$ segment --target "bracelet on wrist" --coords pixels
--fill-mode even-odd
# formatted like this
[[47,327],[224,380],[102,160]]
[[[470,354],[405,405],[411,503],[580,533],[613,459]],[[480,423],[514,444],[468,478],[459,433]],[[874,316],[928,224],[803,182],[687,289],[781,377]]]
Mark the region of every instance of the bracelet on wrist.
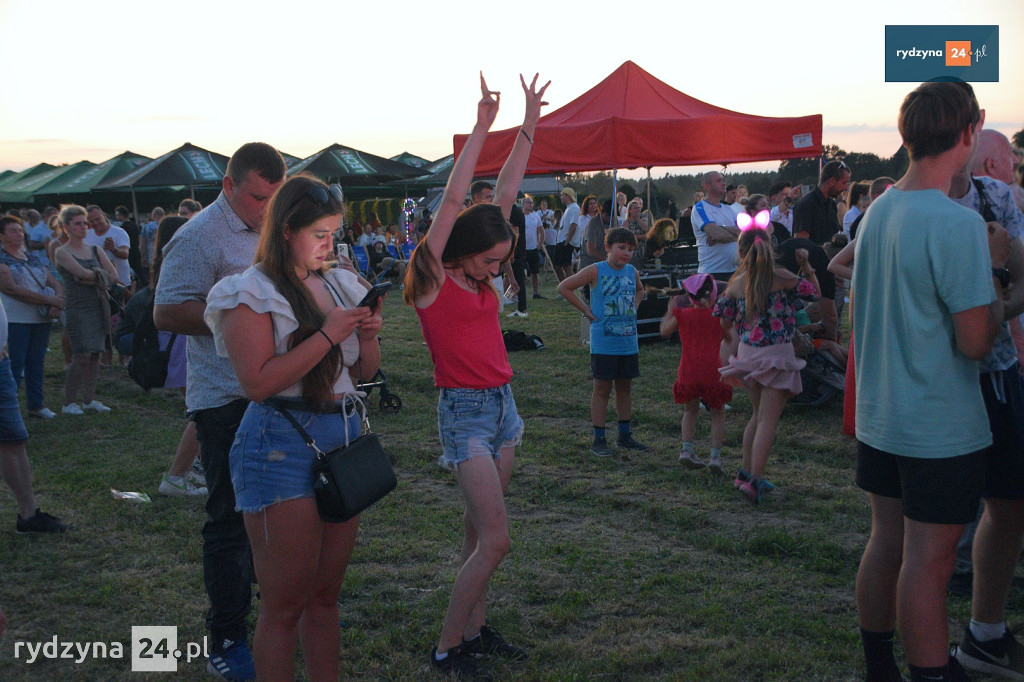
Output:
[[518,130],[528,141],[531,145],[533,144],[533,140],[532,139],[525,131],[522,127]]
[[324,332],[322,328],[317,330],[329,343],[332,347],[337,344]]

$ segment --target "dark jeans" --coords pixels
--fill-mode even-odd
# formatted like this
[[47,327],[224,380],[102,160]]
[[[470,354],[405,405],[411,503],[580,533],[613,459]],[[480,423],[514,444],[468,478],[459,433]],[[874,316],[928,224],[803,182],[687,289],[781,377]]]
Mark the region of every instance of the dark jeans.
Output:
[[19,387],[23,376],[26,384],[27,404],[28,410],[36,410],[44,407],[44,390],[43,386],[44,366],[51,326],[50,322],[43,323],[8,323],[8,345],[11,363],[11,370],[15,381]]
[[519,288],[518,295],[517,308],[519,312],[526,312],[527,308],[526,273],[526,259],[515,259],[511,262],[511,266],[515,280]]
[[211,649],[220,653],[225,638],[234,642],[245,641],[247,637],[247,617],[251,607],[252,562],[250,548],[241,513],[235,510],[235,496],[230,477],[229,454],[235,435],[249,401],[240,399],[220,407],[196,411],[193,415],[200,447],[200,458],[205,470],[208,498],[206,504],[207,518],[203,527],[203,570],[205,587],[211,604],[205,620],[211,637]]

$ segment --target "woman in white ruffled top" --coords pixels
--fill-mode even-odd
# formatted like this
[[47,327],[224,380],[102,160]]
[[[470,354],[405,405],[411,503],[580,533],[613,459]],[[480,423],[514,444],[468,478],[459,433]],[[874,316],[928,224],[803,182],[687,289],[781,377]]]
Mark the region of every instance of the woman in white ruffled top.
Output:
[[335,524],[321,521],[313,495],[310,469],[315,455],[277,408],[286,408],[325,452],[356,438],[360,430],[355,383],[373,378],[381,361],[377,335],[381,327],[380,303],[373,309],[357,306],[370,285],[349,270],[328,268],[332,238],[343,210],[341,189],[302,175],[288,179],[271,198],[253,267],[219,282],[208,294],[205,319],[214,336],[218,353],[229,356],[244,393],[252,400],[242,420],[229,455],[237,507],[243,514],[261,590],[260,610],[254,638],[255,665],[259,679],[293,679],[297,641],[301,647],[309,680],[338,679],[339,621],[337,598],[356,537],[358,518]]

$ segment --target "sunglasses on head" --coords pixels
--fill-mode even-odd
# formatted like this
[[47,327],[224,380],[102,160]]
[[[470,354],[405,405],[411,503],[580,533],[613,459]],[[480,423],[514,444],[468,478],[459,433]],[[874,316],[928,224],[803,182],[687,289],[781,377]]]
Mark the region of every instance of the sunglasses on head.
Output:
[[326,206],[332,196],[338,203],[344,203],[344,200],[342,188],[337,184],[332,184],[328,187],[316,186],[309,189],[306,196],[313,200],[318,206]]

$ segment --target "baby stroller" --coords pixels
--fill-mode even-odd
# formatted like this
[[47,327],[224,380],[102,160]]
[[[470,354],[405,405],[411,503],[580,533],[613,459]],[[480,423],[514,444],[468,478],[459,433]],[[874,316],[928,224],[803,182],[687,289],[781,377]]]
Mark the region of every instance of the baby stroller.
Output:
[[358,384],[357,389],[366,393],[368,399],[373,388],[378,388],[380,393],[379,406],[383,414],[397,414],[400,410],[402,406],[402,402],[399,396],[389,390],[385,373],[379,368],[373,378],[368,382]]

